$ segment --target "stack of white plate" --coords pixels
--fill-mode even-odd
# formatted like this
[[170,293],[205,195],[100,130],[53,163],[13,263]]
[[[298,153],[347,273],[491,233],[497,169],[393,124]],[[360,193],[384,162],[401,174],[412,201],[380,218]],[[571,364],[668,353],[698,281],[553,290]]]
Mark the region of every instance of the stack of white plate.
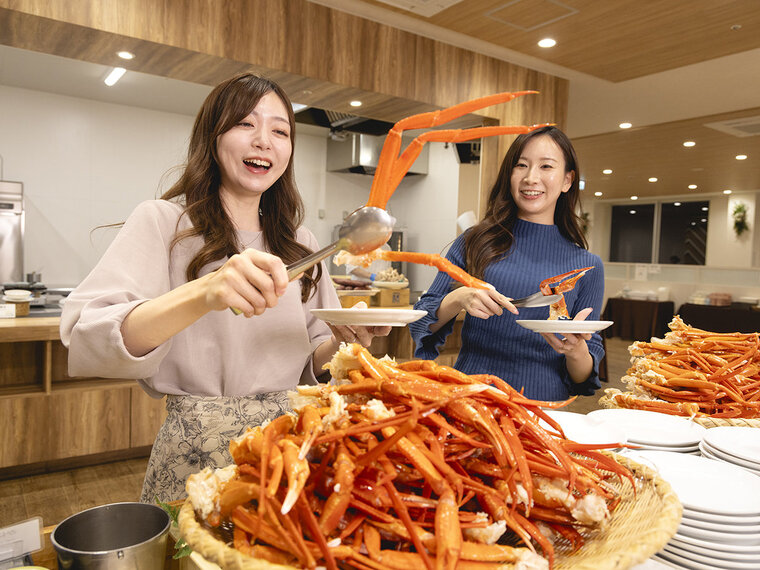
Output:
[[683,517],[675,535],[653,558],[674,567],[700,570],[711,569],[736,569],[757,570],[760,566],[760,478],[734,465],[680,453],[644,450],[625,453],[633,460],[657,470],[662,478],[670,484],[683,506]]
[[751,427],[725,426],[707,430],[699,446],[702,455],[708,458],[727,462],[741,467],[760,477],[760,429]]
[[[626,443],[626,436],[624,431],[616,425],[583,414],[559,410],[544,409],[544,412],[558,423],[562,429],[567,439],[580,443],[596,445],[615,444],[619,447]],[[545,422],[540,419],[539,424],[546,429],[553,429]]]
[[624,431],[628,444],[647,450],[666,451],[699,455],[699,444],[707,430],[702,426],[691,421],[684,417],[670,415],[647,411],[628,409],[602,409],[589,412],[588,417],[600,420],[615,425]]

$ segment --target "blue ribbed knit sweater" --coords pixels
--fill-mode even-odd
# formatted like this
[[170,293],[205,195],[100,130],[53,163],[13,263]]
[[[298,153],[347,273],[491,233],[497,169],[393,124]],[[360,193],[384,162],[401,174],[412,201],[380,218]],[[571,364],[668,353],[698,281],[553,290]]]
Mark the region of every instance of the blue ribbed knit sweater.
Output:
[[[570,379],[565,366],[565,357],[555,352],[541,336],[516,324],[516,319],[548,319],[549,307],[520,308],[518,317],[505,310],[502,315],[483,319],[466,315],[462,329],[462,346],[455,367],[468,374],[489,373],[500,377],[532,399],[553,401],[566,399],[571,395],[592,395],[600,386],[598,367],[604,353],[601,338],[596,332],[587,343],[594,362],[593,374],[584,383],[576,384]],[[601,258],[563,238],[557,226],[537,224],[518,219],[514,228],[514,240],[511,249],[505,257],[487,267],[484,280],[495,286],[498,291],[511,298],[519,298],[536,292],[541,280],[587,266],[595,267],[579,280],[572,291],[564,294],[571,318],[583,308],[594,307],[587,320],[599,320],[604,290],[604,270]],[[425,295],[415,304],[415,309],[426,310],[429,314],[408,326],[416,345],[416,358],[435,359],[439,348],[453,329],[454,319],[432,334],[429,329],[442,299],[450,290],[451,277],[440,271]],[[464,238],[461,234],[451,246],[446,258],[464,268]]]

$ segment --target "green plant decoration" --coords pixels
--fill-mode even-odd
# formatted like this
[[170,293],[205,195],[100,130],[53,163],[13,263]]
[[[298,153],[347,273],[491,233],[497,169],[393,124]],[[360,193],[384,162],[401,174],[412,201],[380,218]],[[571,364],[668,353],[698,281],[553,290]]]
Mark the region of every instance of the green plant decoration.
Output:
[[742,235],[749,227],[746,219],[747,215],[747,208],[745,204],[741,202],[737,202],[732,211],[732,215],[734,222],[734,230],[737,237]]

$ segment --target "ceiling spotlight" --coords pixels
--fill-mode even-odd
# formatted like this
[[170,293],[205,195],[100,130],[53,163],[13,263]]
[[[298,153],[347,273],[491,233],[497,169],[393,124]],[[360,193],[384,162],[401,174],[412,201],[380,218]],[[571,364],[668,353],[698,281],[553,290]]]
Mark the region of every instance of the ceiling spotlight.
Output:
[[579,190],[584,190],[585,188],[585,181],[584,179],[580,179],[579,182]]
[[682,143],[684,147],[693,147],[697,144],[693,141],[686,141]]
[[629,213],[632,214],[636,214],[636,210],[629,210]]
[[612,173],[614,171],[611,169],[605,169],[601,172],[604,174],[608,174],[607,175]]
[[636,201],[634,200],[638,200],[638,196],[634,195],[633,194],[630,198],[630,199]]
[[707,211],[710,209],[706,206],[704,207],[702,207],[701,210],[703,211]]
[[680,206],[681,206],[681,202],[674,202],[674,204],[673,205],[677,207]]
[[747,159],[747,155],[742,154],[735,156],[736,160],[745,160]]
[[654,177],[651,177],[647,180],[651,183],[653,183],[658,181],[658,178]]
[[108,75],[104,80],[104,83],[109,87],[114,85],[125,73],[127,69],[120,67],[114,67]]
[[350,106],[353,107],[360,107],[362,104],[362,102],[358,100],[354,100],[350,101]]
[[705,218],[703,218],[699,220],[703,223],[706,223],[707,221],[707,219]]
[[628,122],[624,122],[619,124],[619,128],[624,129],[628,129],[632,127],[632,124]]
[[128,51],[120,51],[117,53],[118,57],[119,57],[125,60],[130,60],[134,58],[134,54]]
[[555,46],[556,45],[556,41],[554,39],[550,38],[543,38],[545,39],[541,39],[538,43],[538,46],[544,48],[550,48]]
[[728,189],[724,190],[723,189],[723,194],[730,195],[732,192],[732,190]]
[[697,185],[695,184],[691,184],[687,186],[689,187],[687,188],[694,190],[692,189],[697,189]]
[[603,193],[602,192],[598,191],[593,194],[597,197],[599,197],[603,195]]

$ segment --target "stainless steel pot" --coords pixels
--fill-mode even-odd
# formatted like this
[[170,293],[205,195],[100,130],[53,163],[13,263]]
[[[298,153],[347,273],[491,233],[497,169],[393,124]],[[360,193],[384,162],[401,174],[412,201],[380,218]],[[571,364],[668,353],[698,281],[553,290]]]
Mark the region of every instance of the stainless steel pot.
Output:
[[67,570],[98,570],[102,569],[125,570],[161,570],[164,566],[167,536],[171,523],[169,515],[158,506],[140,503],[115,503],[92,508],[73,515],[61,522],[51,534],[51,541],[58,555],[59,568]]

